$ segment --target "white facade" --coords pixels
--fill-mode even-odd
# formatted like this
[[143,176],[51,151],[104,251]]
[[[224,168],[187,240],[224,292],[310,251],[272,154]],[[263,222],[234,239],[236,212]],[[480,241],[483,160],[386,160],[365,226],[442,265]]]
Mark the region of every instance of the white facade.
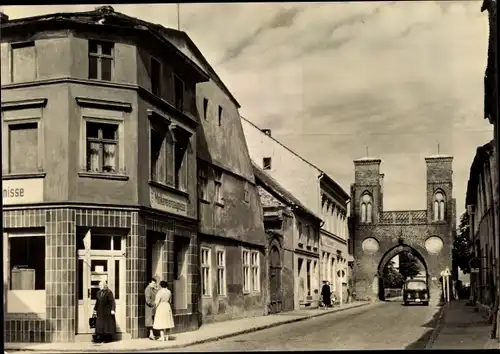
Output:
[[320,262],[317,267],[318,271],[317,280],[319,287],[324,279],[330,281],[332,291],[336,294],[336,298],[345,302],[346,298],[348,266],[348,203],[349,195],[337,184],[321,170],[307,161],[272,137],[271,131],[265,132],[246,119],[242,117],[242,125],[251,159],[261,168],[275,179],[307,207],[323,220],[320,236]]

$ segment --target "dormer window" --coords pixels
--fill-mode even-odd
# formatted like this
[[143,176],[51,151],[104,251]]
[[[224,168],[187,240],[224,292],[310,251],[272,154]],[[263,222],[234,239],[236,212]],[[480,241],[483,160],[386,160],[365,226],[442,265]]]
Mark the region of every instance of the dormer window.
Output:
[[369,193],[365,193],[361,198],[361,222],[364,223],[371,223],[372,221],[372,198],[370,194]]
[[445,198],[443,192],[439,191],[435,193],[434,198],[433,207],[434,217],[434,221],[443,221],[445,218]]

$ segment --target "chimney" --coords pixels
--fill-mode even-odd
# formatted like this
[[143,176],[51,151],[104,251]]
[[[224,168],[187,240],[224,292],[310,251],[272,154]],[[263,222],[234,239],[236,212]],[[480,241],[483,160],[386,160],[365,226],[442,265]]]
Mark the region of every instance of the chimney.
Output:
[[265,134],[271,137],[271,129],[262,129],[261,131]]
[[3,23],[8,22],[9,18],[9,16],[3,12],[0,12],[0,23]]

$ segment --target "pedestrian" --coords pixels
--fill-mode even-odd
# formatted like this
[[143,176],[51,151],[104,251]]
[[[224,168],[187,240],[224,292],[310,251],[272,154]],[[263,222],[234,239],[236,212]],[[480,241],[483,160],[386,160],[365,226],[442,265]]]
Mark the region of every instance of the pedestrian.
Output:
[[146,304],[145,309],[145,326],[149,331],[149,339],[154,340],[157,338],[154,334],[154,330],[153,327],[155,311],[156,304],[155,303],[155,299],[158,289],[157,279],[153,277],[150,282],[145,289],[145,300]]
[[164,281],[160,281],[160,289],[156,295],[155,304],[156,304],[156,308],[153,326],[154,329],[160,331],[160,336],[157,340],[164,341],[168,341],[168,333],[171,328],[174,328],[174,323],[171,305],[170,303],[172,295],[171,291],[167,287],[167,283]]
[[324,285],[323,285],[321,293],[323,305],[326,307],[331,307],[331,290],[329,284],[329,282],[325,280],[324,282],[323,280]]
[[114,295],[108,287],[107,281],[101,281],[99,284],[99,291],[97,292],[96,301],[94,308],[94,315],[96,318],[94,342],[99,343],[108,343],[112,341],[113,337],[116,333],[116,328],[115,313],[116,307]]
[[347,303],[350,303],[351,301],[351,292],[350,287],[347,287]]

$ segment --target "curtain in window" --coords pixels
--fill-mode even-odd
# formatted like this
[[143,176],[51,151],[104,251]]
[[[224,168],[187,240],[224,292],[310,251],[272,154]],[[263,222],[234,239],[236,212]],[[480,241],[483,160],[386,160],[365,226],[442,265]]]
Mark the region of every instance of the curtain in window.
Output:
[[114,144],[104,144],[104,158],[103,171],[106,172],[116,172],[116,145]]
[[99,167],[100,163],[99,164],[100,157],[99,159],[101,147],[100,143],[98,143],[90,142],[88,146],[88,171],[96,172],[100,169]]

